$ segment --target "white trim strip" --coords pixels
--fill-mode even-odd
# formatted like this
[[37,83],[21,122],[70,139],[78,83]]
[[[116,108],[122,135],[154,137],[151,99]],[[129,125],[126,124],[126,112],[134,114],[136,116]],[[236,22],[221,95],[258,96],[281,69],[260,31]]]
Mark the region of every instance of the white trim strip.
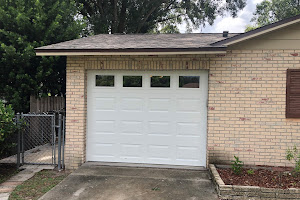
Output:
[[36,56],[86,56],[101,55],[105,56],[112,55],[179,55],[198,54],[226,54],[226,51],[186,51],[184,52],[36,52]]

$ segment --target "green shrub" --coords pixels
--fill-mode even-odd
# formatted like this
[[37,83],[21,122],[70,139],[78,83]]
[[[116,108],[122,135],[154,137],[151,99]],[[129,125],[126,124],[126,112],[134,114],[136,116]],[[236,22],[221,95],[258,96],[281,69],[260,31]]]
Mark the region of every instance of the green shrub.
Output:
[[235,174],[239,175],[241,173],[243,165],[243,162],[239,160],[239,157],[235,156],[234,155],[235,160],[230,162],[232,162],[232,169]]
[[248,171],[247,169],[247,174],[249,175],[253,175],[254,174],[254,170],[253,169],[249,169]]
[[290,149],[290,148],[287,150],[286,159],[290,161],[293,161],[295,164],[294,172],[296,173],[300,173],[300,150],[298,150],[298,149],[295,144],[294,147]]
[[17,129],[17,125],[14,119],[15,118],[15,114],[13,109],[12,109],[11,105],[5,105],[0,99],[0,158],[10,155],[15,148],[17,142],[15,138]]

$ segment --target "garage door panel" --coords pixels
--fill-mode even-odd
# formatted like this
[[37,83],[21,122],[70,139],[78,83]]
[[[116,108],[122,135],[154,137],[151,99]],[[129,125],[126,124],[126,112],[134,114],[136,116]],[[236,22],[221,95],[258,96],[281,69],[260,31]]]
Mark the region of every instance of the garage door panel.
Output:
[[120,101],[120,105],[121,111],[140,112],[142,112],[144,108],[144,99],[142,98],[131,97],[127,97],[125,98],[121,98]]
[[188,121],[190,122],[179,122],[176,124],[177,132],[177,136],[183,136],[188,137],[192,136],[193,137],[197,136],[200,137],[199,134],[201,131],[201,126],[198,121],[192,122]]
[[176,149],[177,154],[176,159],[179,160],[183,160],[197,162],[199,158],[199,148],[196,146],[192,147],[194,146],[177,146]]
[[186,113],[184,112],[193,113],[200,113],[202,109],[201,106],[201,99],[194,99],[178,98],[176,102],[176,111],[179,113]]
[[116,121],[114,120],[96,120],[94,124],[95,124],[95,128],[94,126],[95,132],[100,133],[115,133],[116,129]]
[[90,155],[92,156],[112,157],[115,157],[114,152],[116,148],[117,145],[116,145],[112,143],[94,143],[94,144],[90,146],[91,153],[92,152],[94,153]]
[[171,103],[171,99],[169,98],[151,98],[147,101],[149,101],[148,106],[149,113],[150,112],[170,112],[172,107]]
[[144,122],[142,121],[131,121],[125,120],[127,121],[121,121],[120,126],[120,133],[124,135],[143,135],[144,131]]
[[120,153],[120,157],[125,158],[136,158],[141,159],[141,153],[143,150],[143,145],[141,144],[133,144],[123,143],[121,144],[120,145],[121,150]]
[[188,137],[180,136],[176,136],[174,139],[174,143],[178,146],[183,146],[185,145],[197,147],[199,149],[200,149],[199,142],[200,144],[203,139],[201,138],[203,137]]
[[94,105],[95,111],[115,111],[116,109],[116,98],[110,97],[103,97],[99,98],[95,98],[94,100],[95,104]]
[[[192,75],[200,76],[200,88],[179,88],[179,76],[184,75],[189,75],[189,71],[171,72],[135,72],[107,71],[88,71],[88,106],[87,161],[143,163],[178,165],[205,166],[206,158],[206,124],[207,76],[207,71],[193,72]],[[115,76],[114,87],[99,87],[95,86],[95,75],[107,74]],[[143,82],[142,87],[123,87],[123,74],[142,76]],[[162,77],[165,76],[170,76],[170,87],[151,87],[150,81],[152,76]]]
[[148,122],[148,132],[147,130],[148,135],[157,136],[169,136],[171,135],[170,131],[171,127],[171,122],[165,121],[152,121]]

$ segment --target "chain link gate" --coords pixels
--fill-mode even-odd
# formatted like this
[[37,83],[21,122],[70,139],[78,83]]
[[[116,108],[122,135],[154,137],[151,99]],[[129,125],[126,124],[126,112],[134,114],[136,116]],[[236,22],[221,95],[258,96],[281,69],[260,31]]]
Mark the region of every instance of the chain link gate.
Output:
[[17,115],[17,122],[21,124],[21,129],[18,134],[18,145],[17,162],[18,166],[26,164],[49,165],[53,165],[58,166],[58,170],[64,168],[64,147],[65,139],[64,135],[65,131],[65,126],[64,117],[59,113],[57,118],[55,113],[53,114],[25,114]]

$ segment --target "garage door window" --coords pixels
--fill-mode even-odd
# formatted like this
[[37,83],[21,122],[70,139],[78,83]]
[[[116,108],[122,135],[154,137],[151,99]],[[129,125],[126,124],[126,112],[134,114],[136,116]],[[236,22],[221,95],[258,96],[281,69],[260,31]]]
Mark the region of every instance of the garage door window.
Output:
[[200,76],[179,76],[179,87],[182,88],[199,88],[200,78]]
[[163,87],[170,88],[170,76],[151,76],[151,87]]
[[123,87],[142,87],[142,76],[123,76]]
[[107,87],[114,87],[114,76],[112,75],[96,75],[96,86]]

